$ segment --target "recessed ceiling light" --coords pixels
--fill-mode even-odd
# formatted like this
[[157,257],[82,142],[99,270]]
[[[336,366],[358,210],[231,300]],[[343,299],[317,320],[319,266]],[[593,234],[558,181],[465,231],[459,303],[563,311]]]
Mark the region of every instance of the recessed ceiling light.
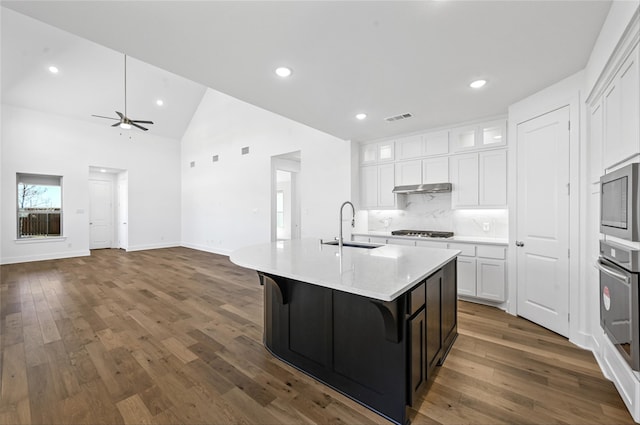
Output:
[[356,118],[356,119],[360,120],[364,120],[367,116],[367,114],[363,113],[359,113],[355,116]]
[[59,70],[56,66],[49,66],[48,70],[52,73],[55,74],[56,74],[60,71]]
[[484,86],[487,82],[486,80],[476,80],[469,84],[470,87],[475,88],[480,88]]
[[120,122],[120,128],[125,129],[131,129],[131,125],[127,123],[122,122],[121,124]]
[[105,169],[101,169],[100,172],[105,173],[106,173],[107,170]]
[[162,99],[158,99],[157,98],[156,103],[158,106],[163,106],[164,103]]
[[280,67],[275,70],[275,72],[276,74],[281,77],[288,77],[292,74],[292,70],[290,68],[284,67]]

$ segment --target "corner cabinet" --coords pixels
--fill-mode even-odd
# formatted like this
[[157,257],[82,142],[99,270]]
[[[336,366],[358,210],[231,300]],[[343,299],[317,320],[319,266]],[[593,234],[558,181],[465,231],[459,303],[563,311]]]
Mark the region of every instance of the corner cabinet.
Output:
[[497,207],[504,208],[507,204],[507,149],[499,149],[451,156],[450,161],[450,180],[453,185],[452,192],[452,208],[458,208]]

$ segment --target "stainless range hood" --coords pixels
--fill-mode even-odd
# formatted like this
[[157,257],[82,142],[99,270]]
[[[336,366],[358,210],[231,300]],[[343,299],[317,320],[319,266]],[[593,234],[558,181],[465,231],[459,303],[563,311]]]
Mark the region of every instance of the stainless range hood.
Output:
[[446,193],[452,191],[452,183],[434,183],[432,184],[406,185],[402,186],[397,186],[393,188],[393,193],[402,194],[410,194],[433,193]]

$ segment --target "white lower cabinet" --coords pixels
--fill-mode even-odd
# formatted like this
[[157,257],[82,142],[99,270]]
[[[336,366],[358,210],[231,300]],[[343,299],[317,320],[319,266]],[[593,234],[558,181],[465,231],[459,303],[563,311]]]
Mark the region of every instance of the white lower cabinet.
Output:
[[506,250],[505,246],[460,244],[450,243],[449,249],[457,249],[462,251],[458,258],[458,294],[466,296],[473,297],[500,302],[504,302],[506,298],[506,275],[505,266]]
[[455,249],[461,251],[457,259],[457,273],[458,295],[499,302],[504,302],[506,298],[506,246],[500,245],[457,243],[448,243],[444,241],[413,240],[400,238],[377,236],[353,236],[353,241],[381,244],[389,244],[435,248]]
[[463,256],[458,256],[457,263],[458,293],[460,295],[465,295],[475,297],[476,295],[476,259],[474,258]]
[[477,271],[476,276],[476,281],[477,297],[490,300],[502,302],[505,300],[505,260],[497,260],[478,258],[476,262]]

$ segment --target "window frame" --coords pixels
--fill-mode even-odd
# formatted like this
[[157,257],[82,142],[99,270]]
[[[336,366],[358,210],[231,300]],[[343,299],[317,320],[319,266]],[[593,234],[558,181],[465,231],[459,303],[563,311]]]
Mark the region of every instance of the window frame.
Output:
[[[16,241],[24,242],[27,241],[46,241],[60,239],[64,239],[63,213],[64,209],[63,202],[63,176],[18,172],[16,175]],[[46,187],[54,187],[59,188],[59,207],[20,207],[21,199],[20,190],[22,185],[28,185]],[[28,218],[31,214],[46,215],[45,222],[46,229],[44,233],[40,234],[25,234],[23,225],[22,224],[26,213]],[[58,215],[57,232],[51,234],[51,215]],[[41,219],[37,219],[36,229],[40,229],[41,223]]]

